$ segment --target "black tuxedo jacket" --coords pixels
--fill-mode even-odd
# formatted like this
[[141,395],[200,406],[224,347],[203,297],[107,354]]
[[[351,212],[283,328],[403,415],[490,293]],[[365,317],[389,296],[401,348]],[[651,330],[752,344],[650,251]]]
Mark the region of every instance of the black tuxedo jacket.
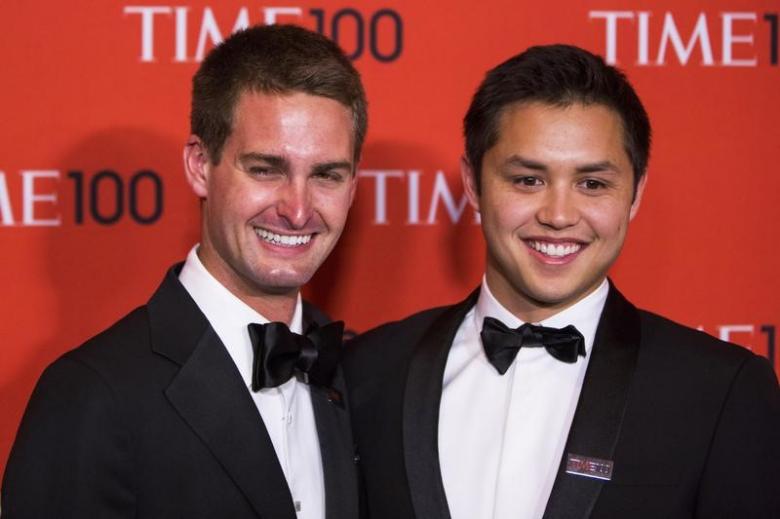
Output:
[[[56,361],[46,369],[34,391],[21,424],[6,469],[2,490],[2,517],[79,518],[136,517],[296,519],[292,498],[265,426],[227,350],[180,282],[174,267],[145,307],[138,308],[106,331]],[[330,392],[312,386],[311,396],[321,448],[328,519],[350,519],[358,517],[358,483],[347,408]],[[324,317],[307,305],[304,310],[304,324]],[[338,374],[334,387],[344,395],[343,376]]]
[[[780,518],[780,394],[773,370],[765,360],[740,347],[730,345],[635,308],[612,286],[599,325],[579,401],[544,518]],[[448,353],[459,325],[476,300],[476,293],[458,305],[426,311],[399,322],[387,324],[357,338],[349,346],[344,365],[351,400],[353,430],[363,471],[366,505],[371,519],[448,519],[450,515],[440,472],[437,441],[442,379]],[[609,481],[565,473],[566,453],[614,461],[613,472]]]

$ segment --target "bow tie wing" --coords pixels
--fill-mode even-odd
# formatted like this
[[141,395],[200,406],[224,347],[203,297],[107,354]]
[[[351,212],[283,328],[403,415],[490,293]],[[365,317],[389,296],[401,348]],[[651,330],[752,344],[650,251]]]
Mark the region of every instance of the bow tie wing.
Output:
[[290,331],[286,324],[278,322],[263,324],[252,323],[248,327],[254,353],[252,384],[253,391],[258,391],[259,389],[279,386],[291,378],[299,359],[302,348],[300,337]]
[[312,343],[317,353],[315,362],[313,362],[308,372],[310,381],[317,385],[329,387],[333,379],[337,367],[341,359],[342,351],[342,344],[344,325],[343,321],[335,321],[320,327],[313,323],[307,331],[306,336]]
[[518,335],[515,330],[508,328],[502,321],[489,317],[485,317],[483,323],[483,327],[480,334],[485,352],[488,359],[502,376],[506,372],[511,364],[514,360],[520,348],[523,344],[523,339],[522,335]]
[[569,325],[561,329],[538,327],[542,343],[546,349],[554,358],[567,363],[576,363],[578,356],[586,356],[583,336],[573,325]]

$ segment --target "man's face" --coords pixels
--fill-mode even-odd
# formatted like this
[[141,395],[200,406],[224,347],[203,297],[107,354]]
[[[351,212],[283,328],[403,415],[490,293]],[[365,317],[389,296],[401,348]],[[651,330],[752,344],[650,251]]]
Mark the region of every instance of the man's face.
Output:
[[480,211],[487,248],[486,277],[491,290],[501,303],[526,321],[539,321],[577,302],[598,287],[621,250],[629,223],[637,212],[644,186],[644,179],[637,188],[636,197],[633,201],[633,169],[624,147],[622,122],[617,114],[606,106],[574,104],[565,108],[538,103],[527,103],[507,106],[499,121],[498,142],[483,156],[481,190],[478,196],[471,169],[464,163],[463,172],[467,193],[472,204]]
[[192,137],[185,153],[188,177],[196,194],[204,199],[202,237],[199,255],[207,269],[225,286],[238,295],[288,294],[296,291],[309,280],[334,247],[343,229],[356,187],[353,158],[353,124],[350,109],[328,98],[300,93],[278,95],[244,92],[235,106],[232,131],[224,145],[220,162],[217,166],[207,160],[205,149],[197,137]]

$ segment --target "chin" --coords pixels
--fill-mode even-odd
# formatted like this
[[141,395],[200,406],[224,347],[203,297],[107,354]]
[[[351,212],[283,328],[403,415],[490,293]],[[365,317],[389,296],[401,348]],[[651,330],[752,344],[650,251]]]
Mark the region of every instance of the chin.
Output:
[[257,272],[251,272],[244,277],[249,286],[253,287],[253,291],[260,293],[275,294],[285,294],[298,289],[310,280],[311,276],[304,273],[279,270],[275,269],[271,271]]
[[517,291],[524,294],[526,298],[537,303],[541,306],[547,307],[565,305],[567,301],[572,301],[576,299],[577,292],[564,288],[557,290],[548,283],[541,281],[530,286],[528,285]]

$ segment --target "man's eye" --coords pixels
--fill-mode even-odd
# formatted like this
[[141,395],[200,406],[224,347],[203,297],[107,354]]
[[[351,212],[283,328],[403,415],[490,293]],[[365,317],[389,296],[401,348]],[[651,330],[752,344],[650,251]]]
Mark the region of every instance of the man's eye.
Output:
[[336,171],[322,171],[315,174],[315,177],[320,179],[334,182],[338,182],[343,179],[343,175]]
[[249,173],[254,176],[262,177],[266,177],[274,175],[278,173],[278,169],[270,167],[260,166],[253,166],[248,169]]
[[597,190],[606,187],[606,184],[602,181],[595,179],[587,179],[582,182],[583,187],[588,190]]
[[528,176],[523,176],[521,177],[515,177],[513,180],[514,184],[523,186],[528,187],[534,187],[542,185],[542,181],[538,177]]

